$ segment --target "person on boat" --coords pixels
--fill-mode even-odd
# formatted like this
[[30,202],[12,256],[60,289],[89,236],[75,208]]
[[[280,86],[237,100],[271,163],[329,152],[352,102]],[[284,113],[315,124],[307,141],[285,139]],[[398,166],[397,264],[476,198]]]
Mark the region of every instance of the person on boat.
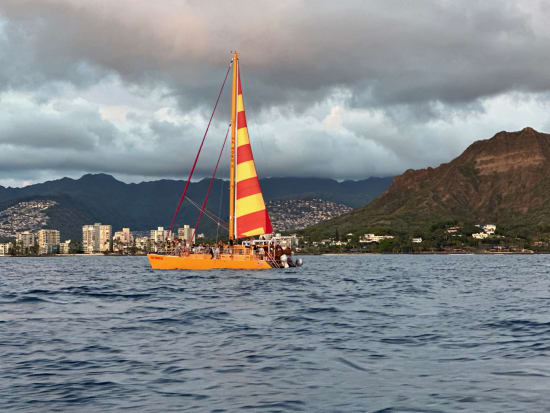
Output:
[[184,241],[182,246],[181,251],[179,255],[182,256],[187,256],[192,252],[187,242],[185,241]]
[[279,245],[278,244],[275,248],[275,252],[274,257],[276,262],[279,263],[280,263],[280,259],[283,254],[283,250],[281,246]]

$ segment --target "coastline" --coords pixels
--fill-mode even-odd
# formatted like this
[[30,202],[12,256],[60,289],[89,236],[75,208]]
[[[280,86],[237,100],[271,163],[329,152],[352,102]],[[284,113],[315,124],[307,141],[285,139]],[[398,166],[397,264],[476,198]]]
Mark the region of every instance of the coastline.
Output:
[[[488,251],[478,252],[456,252],[434,251],[425,251],[427,252],[403,253],[390,253],[368,252],[345,252],[323,253],[296,253],[295,256],[337,256],[368,255],[543,255],[550,254],[550,252],[544,251],[538,252],[534,251],[516,252],[505,251],[495,252]],[[68,257],[96,257],[100,256],[109,257],[146,257],[147,254],[124,255],[120,254],[112,254],[94,253],[92,254],[67,254],[37,255],[19,255],[15,256],[9,255],[0,255],[0,259],[5,258],[45,258]]]
[[96,257],[100,256],[113,257],[146,257],[147,254],[123,255],[119,254],[112,254],[95,253],[91,254],[61,254],[39,255],[0,255],[0,259],[3,258],[46,258],[67,257]]
[[321,255],[326,256],[349,255],[511,255],[523,255],[550,254],[550,252],[537,252],[533,251],[517,252],[504,251],[496,252],[487,251],[479,252],[456,252],[434,251],[425,251],[427,252],[403,253],[390,253],[368,252],[345,252],[339,253],[301,254],[295,254],[298,255]]

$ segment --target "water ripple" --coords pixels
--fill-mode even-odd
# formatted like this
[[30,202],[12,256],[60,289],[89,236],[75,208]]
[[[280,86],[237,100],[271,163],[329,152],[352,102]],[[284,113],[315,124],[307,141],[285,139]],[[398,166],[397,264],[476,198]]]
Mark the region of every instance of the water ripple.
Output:
[[189,411],[228,412],[242,410],[276,412],[296,411],[341,412],[546,411],[550,403],[550,371],[546,362],[550,355],[549,276],[547,256],[406,256],[368,255],[306,257],[306,267],[287,271],[241,272],[227,270],[196,273],[181,271],[151,271],[144,257],[71,257],[51,259],[0,258],[0,412],[69,411]]

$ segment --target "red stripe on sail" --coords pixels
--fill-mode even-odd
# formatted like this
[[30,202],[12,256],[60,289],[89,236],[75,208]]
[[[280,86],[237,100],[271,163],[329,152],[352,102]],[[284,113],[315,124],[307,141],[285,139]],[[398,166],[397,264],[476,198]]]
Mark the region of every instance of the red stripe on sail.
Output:
[[262,192],[261,191],[258,179],[257,177],[253,177],[237,183],[237,200],[248,196],[257,194]]
[[273,232],[273,228],[266,209],[259,211],[242,216],[237,218],[237,237],[243,236],[246,232],[262,227],[264,231],[264,233],[268,234]]
[[237,148],[237,164],[240,164],[254,159],[253,158],[251,147],[250,144],[245,144],[247,145],[242,145]]
[[237,129],[240,129],[246,127],[247,125],[245,113],[244,109],[243,111],[238,112],[237,117]]

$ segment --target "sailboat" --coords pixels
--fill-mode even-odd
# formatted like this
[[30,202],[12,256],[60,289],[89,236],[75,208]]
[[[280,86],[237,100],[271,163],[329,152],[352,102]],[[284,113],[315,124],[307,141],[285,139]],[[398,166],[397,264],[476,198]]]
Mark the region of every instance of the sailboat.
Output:
[[[277,238],[268,235],[264,241],[251,242],[249,237],[262,236],[273,233],[273,229],[265,203],[261,189],[252,152],[246,119],[239,66],[239,53],[234,52],[232,63],[233,71],[231,123],[231,144],[229,201],[229,245],[225,245],[215,255],[212,251],[200,253],[192,253],[187,247],[175,254],[147,254],[152,269],[185,269],[189,270],[234,269],[255,270],[286,267],[291,263],[289,245],[284,250]],[[246,242],[239,245],[237,240],[247,238]],[[301,259],[294,264],[301,265]]]

